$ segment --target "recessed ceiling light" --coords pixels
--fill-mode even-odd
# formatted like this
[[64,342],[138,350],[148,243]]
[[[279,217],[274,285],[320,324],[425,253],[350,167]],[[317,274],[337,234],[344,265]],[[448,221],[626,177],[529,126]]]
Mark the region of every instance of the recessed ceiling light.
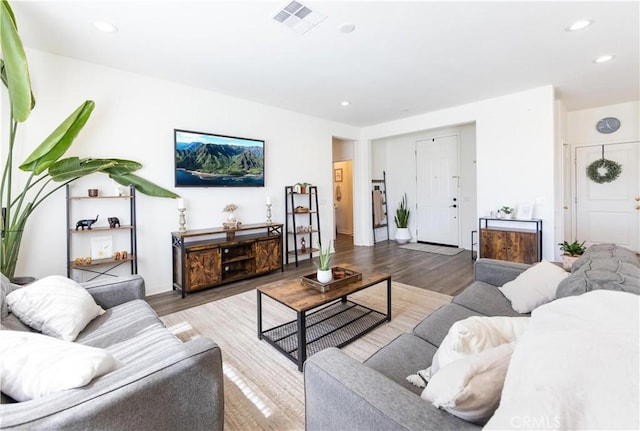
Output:
[[352,23],[342,23],[339,28],[342,33],[350,33],[354,31],[355,29],[355,25]]
[[99,30],[106,33],[116,33],[118,32],[118,28],[114,25],[108,22],[104,21],[97,21],[93,23],[94,27]]
[[344,106],[345,107],[350,105],[351,103],[352,102],[346,100],[341,102],[341,106]]
[[587,27],[592,24],[593,24],[594,21],[589,19],[583,19],[575,22],[565,30],[568,31],[575,31],[586,28]]
[[613,59],[615,57],[612,55],[604,55],[594,60],[594,63],[604,63],[609,61]]

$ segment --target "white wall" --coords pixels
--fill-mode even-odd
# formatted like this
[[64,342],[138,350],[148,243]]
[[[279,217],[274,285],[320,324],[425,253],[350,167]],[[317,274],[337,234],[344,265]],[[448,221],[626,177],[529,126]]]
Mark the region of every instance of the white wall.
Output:
[[[33,50],[27,51],[37,105],[31,117],[20,129],[20,143],[14,159],[20,162],[70,113],[84,100],[91,99],[97,103],[94,113],[68,154],[83,157],[115,157],[137,160],[144,165],[140,175],[183,196],[186,202],[187,228],[192,229],[220,226],[226,215],[222,210],[226,203],[234,202],[240,207],[235,216],[244,224],[265,221],[265,198],[271,195],[274,222],[284,222],[284,186],[304,181],[319,186],[321,221],[324,231],[330,233],[333,226],[332,187],[332,136],[358,138],[359,129],[240,99]],[[227,188],[174,188],[173,128],[265,139],[266,167],[266,188]],[[138,195],[138,239],[139,273],[145,277],[148,294],[171,290],[171,249],[170,232],[178,229],[176,201]],[[50,274],[65,274],[65,206],[64,191],[59,191],[35,212],[27,225],[16,275],[29,275],[40,277]],[[95,176],[77,186],[81,193],[86,193],[87,184],[109,191],[113,188],[106,177]]]
[[[363,129],[360,140],[355,150],[356,160],[367,166],[356,175],[362,186],[371,179],[372,159],[371,141],[378,139],[433,129],[476,122],[477,198],[478,217],[486,214],[504,205],[517,206],[519,202],[535,201],[534,217],[543,219],[543,255],[545,259],[553,259],[556,251],[555,227],[557,222],[553,207],[556,193],[554,181],[554,153],[556,144],[554,132],[554,90],[550,85],[526,91],[368,127]],[[365,211],[357,212],[360,216],[356,222],[355,244],[371,244],[370,223]],[[370,206],[370,202],[360,199],[355,202],[361,209]]]
[[[640,101],[604,106],[590,109],[568,112],[567,117],[567,138],[572,147],[588,145],[595,145],[613,143],[631,142],[640,140]],[[620,128],[617,132],[610,134],[602,134],[597,132],[596,127],[597,121],[606,117],[617,117],[621,122]]]

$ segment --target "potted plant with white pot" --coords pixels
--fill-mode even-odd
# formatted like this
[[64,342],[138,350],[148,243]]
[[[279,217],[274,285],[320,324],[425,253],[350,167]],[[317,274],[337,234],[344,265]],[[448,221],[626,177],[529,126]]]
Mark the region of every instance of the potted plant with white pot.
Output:
[[569,243],[566,241],[557,244],[561,247],[560,248],[564,253],[562,257],[563,261],[563,266],[565,270],[569,271],[574,262],[579,259],[586,250],[585,245],[584,247],[585,241],[579,244],[577,240],[572,243]]
[[333,277],[331,265],[331,241],[329,241],[329,246],[324,250],[320,244],[318,254],[319,258],[318,262],[317,277],[318,282],[325,284],[331,282]]
[[394,237],[399,244],[404,244],[408,242],[411,238],[411,234],[408,228],[409,217],[410,215],[410,211],[407,204],[407,197],[406,192],[401,199],[400,205],[396,211],[394,219],[397,229]]
[[507,206],[503,206],[499,211],[499,213],[502,213],[506,219],[512,219],[514,216],[514,208]]

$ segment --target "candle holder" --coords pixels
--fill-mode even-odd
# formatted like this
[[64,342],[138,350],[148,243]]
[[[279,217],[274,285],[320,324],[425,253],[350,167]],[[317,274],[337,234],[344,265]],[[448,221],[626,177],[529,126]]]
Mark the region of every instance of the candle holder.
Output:
[[266,206],[266,223],[268,224],[272,224],[272,218],[271,209],[272,205],[271,203],[267,203]]
[[185,228],[186,223],[185,214],[185,208],[178,208],[179,214],[179,227],[178,231],[181,232],[185,232],[186,230],[186,226]]

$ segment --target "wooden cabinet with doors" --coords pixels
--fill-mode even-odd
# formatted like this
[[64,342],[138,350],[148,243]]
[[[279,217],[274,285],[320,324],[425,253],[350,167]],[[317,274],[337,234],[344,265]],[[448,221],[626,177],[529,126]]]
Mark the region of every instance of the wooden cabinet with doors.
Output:
[[260,273],[272,271],[281,268],[282,262],[282,253],[281,255],[282,244],[281,237],[277,238],[265,239],[257,240],[254,244],[255,272]]
[[217,228],[193,230],[182,232],[172,232],[173,280],[173,288],[180,291],[184,299],[185,294],[267,273],[278,269],[283,270],[282,232],[283,224],[269,223],[271,224],[249,224],[230,230],[221,227]]
[[480,218],[479,224],[480,238],[480,257],[530,264],[540,261],[542,257],[542,220],[537,219],[531,220]]

